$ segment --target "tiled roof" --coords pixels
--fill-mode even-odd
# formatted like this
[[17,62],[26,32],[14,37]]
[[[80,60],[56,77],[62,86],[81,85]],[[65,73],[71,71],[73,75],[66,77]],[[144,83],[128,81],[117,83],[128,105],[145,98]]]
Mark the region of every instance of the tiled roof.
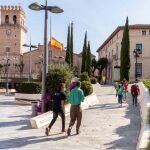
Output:
[[[124,26],[118,26],[114,31],[104,42],[98,49],[96,52],[98,52],[112,39],[119,31],[124,29]],[[136,29],[150,29],[150,24],[137,24],[133,25],[129,25],[129,30]]]

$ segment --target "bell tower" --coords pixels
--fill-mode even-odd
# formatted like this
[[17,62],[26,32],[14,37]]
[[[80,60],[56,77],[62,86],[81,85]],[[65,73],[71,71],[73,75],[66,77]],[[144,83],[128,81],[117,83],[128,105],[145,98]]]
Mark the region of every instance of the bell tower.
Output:
[[[10,74],[14,73],[15,75],[15,65],[18,64],[22,63],[22,58],[24,50],[23,46],[22,46],[25,42],[25,38],[27,30],[26,31],[25,24],[25,17],[26,19],[25,13],[21,7],[22,6],[0,6],[0,64],[3,65],[3,68],[6,68],[5,65],[8,69],[8,64],[8,62],[10,66],[9,69]],[[5,70],[7,69],[3,69]]]
[[13,54],[20,55],[18,54],[22,55],[23,51],[23,45],[25,41],[25,35],[27,31],[25,27],[25,14],[21,6],[1,6],[0,13],[1,17],[0,24],[0,53],[4,53],[7,51],[8,51]]

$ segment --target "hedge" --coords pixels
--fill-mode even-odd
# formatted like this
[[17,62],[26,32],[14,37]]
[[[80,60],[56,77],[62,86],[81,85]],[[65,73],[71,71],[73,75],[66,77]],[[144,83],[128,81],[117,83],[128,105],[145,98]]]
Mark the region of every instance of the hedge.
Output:
[[70,90],[70,84],[72,76],[72,73],[70,69],[67,65],[53,65],[51,66],[50,66],[46,80],[46,86],[48,90],[48,93],[51,95],[53,95],[57,88],[57,86],[60,82],[65,83],[66,89],[66,93],[68,94]]
[[89,81],[89,77],[87,72],[84,72],[80,74],[80,79],[81,83],[83,81]]
[[93,78],[90,78],[90,82],[93,84],[96,84],[97,83],[97,79],[95,77],[91,77]]
[[36,82],[32,82],[26,81],[28,82],[23,82],[18,86],[17,91],[17,92],[22,93],[32,94],[36,94],[41,93],[41,83]]
[[93,90],[92,84],[88,81],[82,81],[81,84],[81,88],[83,91],[85,96],[87,96],[91,94],[92,94]]

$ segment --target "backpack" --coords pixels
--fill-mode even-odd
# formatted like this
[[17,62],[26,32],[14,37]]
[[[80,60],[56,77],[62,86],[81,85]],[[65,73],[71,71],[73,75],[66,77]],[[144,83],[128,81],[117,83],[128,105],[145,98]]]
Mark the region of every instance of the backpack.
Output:
[[138,95],[139,89],[138,85],[135,85],[135,84],[131,86],[131,93],[137,95]]

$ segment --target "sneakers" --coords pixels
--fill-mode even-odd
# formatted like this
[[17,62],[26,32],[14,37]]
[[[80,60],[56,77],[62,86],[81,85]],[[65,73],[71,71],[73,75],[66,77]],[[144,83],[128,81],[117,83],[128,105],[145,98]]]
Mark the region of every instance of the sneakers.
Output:
[[45,131],[45,135],[48,136],[49,134],[50,129],[48,128],[46,128]]
[[62,129],[61,132],[64,133],[62,132],[67,132],[67,129]]
[[77,136],[80,132],[77,128],[76,131]]
[[70,136],[71,130],[72,129],[68,128],[67,133],[68,136]]

